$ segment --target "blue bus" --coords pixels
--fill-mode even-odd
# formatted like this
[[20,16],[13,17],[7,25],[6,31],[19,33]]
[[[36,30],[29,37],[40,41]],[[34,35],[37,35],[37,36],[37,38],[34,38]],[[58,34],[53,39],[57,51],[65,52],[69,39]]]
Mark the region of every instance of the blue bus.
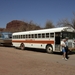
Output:
[[12,44],[12,33],[10,32],[0,32],[0,45],[9,46],[13,45]]

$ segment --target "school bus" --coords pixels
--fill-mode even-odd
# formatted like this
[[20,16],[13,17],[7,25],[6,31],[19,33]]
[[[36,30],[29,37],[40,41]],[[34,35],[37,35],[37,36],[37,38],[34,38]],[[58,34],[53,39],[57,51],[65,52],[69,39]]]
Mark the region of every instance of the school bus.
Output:
[[20,32],[16,32],[12,34],[12,43],[14,47],[19,47],[21,49],[25,49],[26,47],[31,48],[45,49],[48,53],[59,52],[63,51],[61,49],[61,48],[60,44],[62,39],[65,39],[63,38],[68,37],[69,38],[68,43],[69,48],[75,47],[74,46],[75,32],[75,30],[71,27],[59,27],[57,28],[43,29],[39,30],[27,31]]
[[0,45],[8,46],[12,46],[12,33],[8,32],[0,32]]

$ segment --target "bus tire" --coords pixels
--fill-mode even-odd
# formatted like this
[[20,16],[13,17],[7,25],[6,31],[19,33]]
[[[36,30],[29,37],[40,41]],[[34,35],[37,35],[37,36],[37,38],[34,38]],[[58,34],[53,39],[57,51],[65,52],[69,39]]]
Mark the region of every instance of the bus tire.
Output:
[[25,49],[25,47],[23,43],[20,45],[20,49],[23,50]]
[[47,53],[51,54],[52,52],[53,54],[53,47],[51,45],[47,45],[46,49]]

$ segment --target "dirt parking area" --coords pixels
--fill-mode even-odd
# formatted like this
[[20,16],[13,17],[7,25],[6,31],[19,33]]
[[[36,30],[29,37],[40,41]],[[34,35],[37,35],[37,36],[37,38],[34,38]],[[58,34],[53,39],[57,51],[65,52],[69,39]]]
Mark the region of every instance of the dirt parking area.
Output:
[[62,55],[60,53],[48,54],[47,53],[40,50],[38,51],[39,50],[34,51],[36,50],[22,50],[16,49],[12,47],[0,47],[0,75],[75,75],[75,53],[70,54],[69,56],[70,58],[66,61],[62,59]]

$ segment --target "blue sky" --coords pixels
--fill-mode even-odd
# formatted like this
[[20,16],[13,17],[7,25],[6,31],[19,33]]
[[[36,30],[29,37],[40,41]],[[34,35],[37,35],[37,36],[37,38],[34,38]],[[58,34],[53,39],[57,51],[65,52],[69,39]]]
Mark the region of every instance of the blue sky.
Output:
[[75,0],[0,0],[0,28],[5,28],[7,23],[8,23],[13,20],[19,20],[27,22],[33,21],[35,23],[41,26],[42,27],[44,27],[46,22],[46,21],[50,20],[54,22],[53,23],[56,25],[59,20],[62,19],[66,18],[71,19],[73,16],[73,12],[75,12]]

